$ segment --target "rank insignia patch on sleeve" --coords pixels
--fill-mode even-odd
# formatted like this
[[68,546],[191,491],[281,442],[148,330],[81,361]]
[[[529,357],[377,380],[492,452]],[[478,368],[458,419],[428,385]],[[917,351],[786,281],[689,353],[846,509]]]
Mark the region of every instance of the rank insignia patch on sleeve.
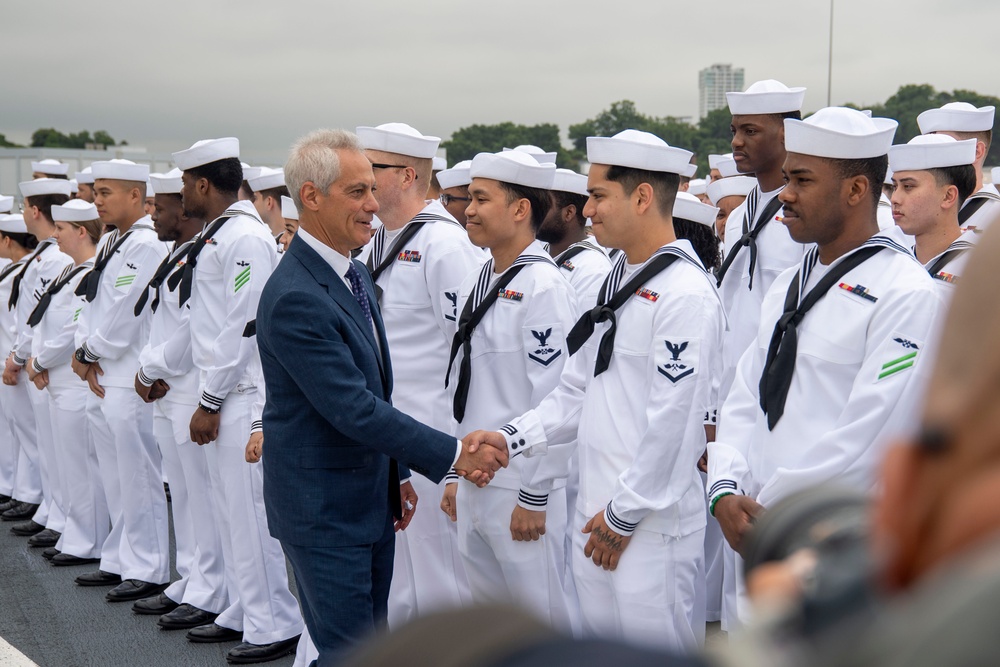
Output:
[[562,350],[549,344],[550,339],[553,337],[553,328],[549,327],[542,331],[531,329],[530,333],[536,344],[526,348],[533,351],[528,352],[528,358],[545,367],[548,367],[553,362],[561,356]]
[[234,280],[234,292],[238,292],[245,285],[250,282],[251,276],[251,271],[252,267],[250,262],[244,260],[236,261],[238,272]]
[[655,355],[656,368],[659,373],[675,384],[686,378],[695,374],[696,370],[695,362],[698,357],[698,347],[696,341],[684,340],[677,342],[664,339],[664,348],[658,348]]

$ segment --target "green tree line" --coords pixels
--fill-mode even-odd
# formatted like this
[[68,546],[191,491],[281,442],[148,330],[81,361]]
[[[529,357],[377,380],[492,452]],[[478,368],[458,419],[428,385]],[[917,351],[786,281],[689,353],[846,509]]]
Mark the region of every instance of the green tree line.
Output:
[[[640,112],[633,101],[622,100],[613,103],[594,117],[569,126],[568,135],[573,147],[562,146],[558,124],[549,123],[529,126],[508,122],[491,125],[478,124],[458,129],[442,146],[446,148],[450,165],[471,158],[479,152],[492,152],[522,144],[533,144],[547,151],[558,151],[557,165],[575,169],[586,157],[586,136],[610,136],[625,129],[643,130],[659,136],[671,145],[695,151],[700,177],[708,174],[708,154],[730,153],[730,112],[725,108],[713,111],[696,124],[668,116],[661,117]],[[978,107],[991,105],[1000,107],[1000,98],[966,90],[938,91],[928,84],[902,86],[881,105],[869,106],[874,116],[894,118],[900,123],[894,141],[903,144],[920,132],[915,118],[923,111],[951,102],[968,102]],[[989,166],[1000,164],[1000,137],[989,150],[986,162]],[[854,104],[847,104],[855,108],[862,108]]]
[[[89,130],[83,130],[78,132],[66,134],[54,128],[42,128],[37,130],[32,134],[30,148],[59,148],[84,149],[87,144],[98,144],[108,146],[119,145],[111,135],[105,130],[94,131],[93,136]],[[4,134],[0,134],[0,148],[21,148],[25,147],[8,140]],[[122,146],[128,143],[122,140]]]

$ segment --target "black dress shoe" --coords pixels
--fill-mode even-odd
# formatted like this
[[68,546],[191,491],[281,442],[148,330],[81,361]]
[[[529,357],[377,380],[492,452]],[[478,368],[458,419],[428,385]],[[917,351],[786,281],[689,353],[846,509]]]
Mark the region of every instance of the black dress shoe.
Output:
[[11,529],[12,533],[18,536],[27,537],[35,535],[44,531],[46,529],[41,525],[32,520],[28,520],[14,525]]
[[202,610],[189,604],[182,604],[174,610],[161,616],[158,620],[157,625],[165,630],[191,629],[208,624],[212,624],[218,614]]
[[120,575],[111,573],[101,570],[81,575],[75,578],[75,583],[80,586],[91,587],[117,585],[123,582]]
[[227,661],[231,664],[251,664],[272,661],[290,654],[295,651],[299,635],[288,639],[262,645],[258,645],[245,642],[229,650],[226,657]]
[[243,635],[242,631],[234,630],[217,625],[213,622],[208,624],[196,627],[186,634],[186,638],[193,643],[217,643],[241,640]]
[[17,506],[21,502],[17,500],[12,498],[0,504],[0,514]]
[[132,611],[141,615],[162,615],[177,609],[180,605],[162,592],[153,596],[138,600],[132,605]]
[[31,547],[54,547],[58,541],[62,533],[49,529],[46,529],[32,536],[28,541],[28,545]]
[[[101,562],[99,558],[84,558],[65,553],[58,553],[49,560],[53,566],[72,566],[97,563]],[[120,583],[120,576],[118,580]]]
[[61,553],[59,550],[54,547],[49,547],[42,552],[42,557],[51,562],[53,558]]
[[0,494],[0,504],[6,503],[12,500],[12,497],[8,495],[2,494]]
[[159,584],[147,582],[135,579],[130,579],[124,581],[106,594],[106,599],[110,602],[120,602],[137,600],[149,597],[161,592],[166,588],[168,584]]
[[32,518],[40,505],[24,502],[20,502],[13,507],[0,514],[0,518],[4,521],[21,521]]

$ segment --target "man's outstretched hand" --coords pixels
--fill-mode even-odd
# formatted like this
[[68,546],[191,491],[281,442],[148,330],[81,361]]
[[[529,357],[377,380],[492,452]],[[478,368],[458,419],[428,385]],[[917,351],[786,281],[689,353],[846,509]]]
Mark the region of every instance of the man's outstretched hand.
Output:
[[455,464],[456,473],[480,487],[485,487],[501,467],[507,467],[509,460],[505,438],[499,432],[478,430],[466,435],[462,440],[462,452]]

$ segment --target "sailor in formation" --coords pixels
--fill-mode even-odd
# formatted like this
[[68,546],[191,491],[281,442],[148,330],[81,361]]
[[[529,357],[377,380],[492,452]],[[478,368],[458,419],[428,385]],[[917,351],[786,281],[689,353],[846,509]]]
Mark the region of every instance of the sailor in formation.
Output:
[[[373,277],[392,361],[395,407],[435,429],[507,445],[511,463],[483,489],[452,476],[437,486],[418,474],[403,479],[388,623],[394,628],[433,611],[498,600],[524,606],[543,622],[577,634],[692,650],[703,643],[706,613],[734,631],[751,615],[742,588],[740,557],[750,525],[775,502],[798,490],[831,480],[870,492],[886,439],[908,429],[939,341],[943,309],[1000,198],[983,176],[995,109],[956,102],[919,114],[920,137],[892,147],[896,123],[849,108],[826,108],[801,121],[804,90],[766,79],[727,96],[732,119],[732,156],[711,156],[713,176],[696,195],[678,192],[692,174],[691,153],[637,129],[587,140],[588,175],[555,167],[556,153],[526,144],[446,166],[438,156],[440,140],[399,122],[357,128],[374,176],[382,226],[359,252]],[[109,586],[108,601],[123,601],[194,643],[241,642],[225,654],[232,663],[266,662],[299,648],[298,665],[316,657],[288,582],[285,555],[269,531],[261,485],[268,450],[261,431],[266,394],[255,334],[260,293],[296,230],[298,214],[280,169],[242,165],[236,138],[201,141],[173,155],[176,169],[160,176],[129,160],[100,161],[70,175],[69,166],[51,158],[31,163],[34,180],[19,184],[23,214],[10,215],[15,199],[0,196],[0,344],[6,353],[0,402],[0,516],[55,566],[99,565],[76,579],[79,586]],[[165,481],[170,485],[178,578],[171,582]]]

